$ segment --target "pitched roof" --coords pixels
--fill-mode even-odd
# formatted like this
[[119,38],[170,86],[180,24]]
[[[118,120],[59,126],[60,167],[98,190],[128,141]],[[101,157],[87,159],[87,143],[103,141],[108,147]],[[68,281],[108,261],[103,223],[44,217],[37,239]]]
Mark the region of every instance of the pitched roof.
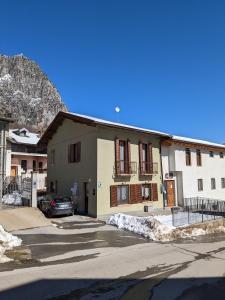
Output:
[[86,124],[90,126],[103,125],[103,126],[117,128],[145,133],[150,134],[157,135],[170,138],[172,136],[168,134],[163,132],[162,132],[144,128],[134,126],[120,123],[113,122],[106,120],[97,118],[90,116],[68,112],[59,112],[42,136],[39,143],[47,143],[48,141],[52,136],[58,127],[62,123],[64,119],[69,119],[74,121],[80,123]]
[[215,143],[203,140],[190,138],[186,137],[177,136],[173,136],[172,139],[173,140],[176,142],[184,142],[193,144],[202,145],[210,147],[222,148],[225,149],[225,145],[217,143]]
[[[10,141],[15,143],[22,144],[37,145],[37,144],[39,140],[38,134],[29,132],[30,131],[25,128],[21,128],[23,129],[10,129],[9,132],[9,139],[12,140]],[[21,133],[26,134],[24,135],[20,135]]]

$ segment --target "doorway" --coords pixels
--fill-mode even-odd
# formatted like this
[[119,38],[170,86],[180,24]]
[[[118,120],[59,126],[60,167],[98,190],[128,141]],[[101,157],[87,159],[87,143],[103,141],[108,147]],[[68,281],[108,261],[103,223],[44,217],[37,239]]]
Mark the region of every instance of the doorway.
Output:
[[165,180],[165,184],[167,193],[167,206],[170,207],[175,206],[175,184],[174,180],[167,180],[166,182]]
[[84,211],[87,215],[88,213],[88,199],[89,201],[88,196],[89,193],[88,188],[88,182],[84,182]]
[[15,177],[17,176],[18,172],[18,167],[16,166],[11,166],[11,172],[10,176]]

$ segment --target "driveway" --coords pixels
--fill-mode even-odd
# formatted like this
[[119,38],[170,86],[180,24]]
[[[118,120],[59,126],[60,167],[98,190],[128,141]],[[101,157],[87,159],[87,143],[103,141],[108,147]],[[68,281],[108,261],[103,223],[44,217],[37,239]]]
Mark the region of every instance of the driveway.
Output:
[[0,299],[83,299],[180,299],[184,300],[189,299],[224,299],[225,289],[224,277],[225,263],[225,250],[224,235],[204,236],[194,240],[187,240],[174,243],[158,243],[152,242],[128,232],[122,231],[90,218],[79,216],[52,219],[56,226],[50,226],[16,232],[23,240],[23,247],[9,254],[17,260],[0,265]]

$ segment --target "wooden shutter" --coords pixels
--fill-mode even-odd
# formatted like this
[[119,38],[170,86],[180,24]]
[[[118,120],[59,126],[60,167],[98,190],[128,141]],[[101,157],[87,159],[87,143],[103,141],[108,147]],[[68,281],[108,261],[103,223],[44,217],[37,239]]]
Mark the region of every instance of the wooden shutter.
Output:
[[120,162],[119,164],[120,158],[120,151],[119,144],[119,140],[117,137],[115,140],[115,171],[116,175],[119,175],[120,173]]
[[126,169],[128,170],[128,174],[131,174],[131,170],[132,172],[131,167],[131,153],[130,144],[130,140],[127,140],[127,162],[124,162],[128,164],[127,165]]
[[139,163],[140,173],[142,176],[143,172],[143,161],[142,152],[143,144],[140,140],[139,145]]
[[115,185],[111,186],[110,187],[110,207],[114,207],[118,205],[117,196],[117,186]]
[[129,203],[132,204],[138,203],[142,202],[142,195],[141,188],[141,184],[132,184],[128,187],[130,187],[130,192]]
[[154,201],[158,201],[158,192],[157,183],[152,183],[151,186],[151,200]]
[[71,145],[68,145],[68,163],[71,163]]
[[152,148],[152,144],[150,143],[148,143],[148,173],[152,174],[153,172],[153,159]]
[[76,145],[77,149],[76,150],[76,162],[80,162],[81,158],[81,142],[78,142]]

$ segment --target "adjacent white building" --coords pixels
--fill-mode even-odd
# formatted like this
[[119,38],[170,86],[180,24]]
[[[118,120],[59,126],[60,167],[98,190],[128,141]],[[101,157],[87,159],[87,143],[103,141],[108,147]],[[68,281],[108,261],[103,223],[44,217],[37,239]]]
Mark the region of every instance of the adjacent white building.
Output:
[[166,140],[162,143],[162,147],[161,151],[162,159],[163,179],[165,188],[165,206],[183,205],[183,199],[193,197],[202,197],[221,200],[225,200],[225,146],[221,144],[217,144],[200,140],[192,139],[183,137],[173,136],[171,140]]

